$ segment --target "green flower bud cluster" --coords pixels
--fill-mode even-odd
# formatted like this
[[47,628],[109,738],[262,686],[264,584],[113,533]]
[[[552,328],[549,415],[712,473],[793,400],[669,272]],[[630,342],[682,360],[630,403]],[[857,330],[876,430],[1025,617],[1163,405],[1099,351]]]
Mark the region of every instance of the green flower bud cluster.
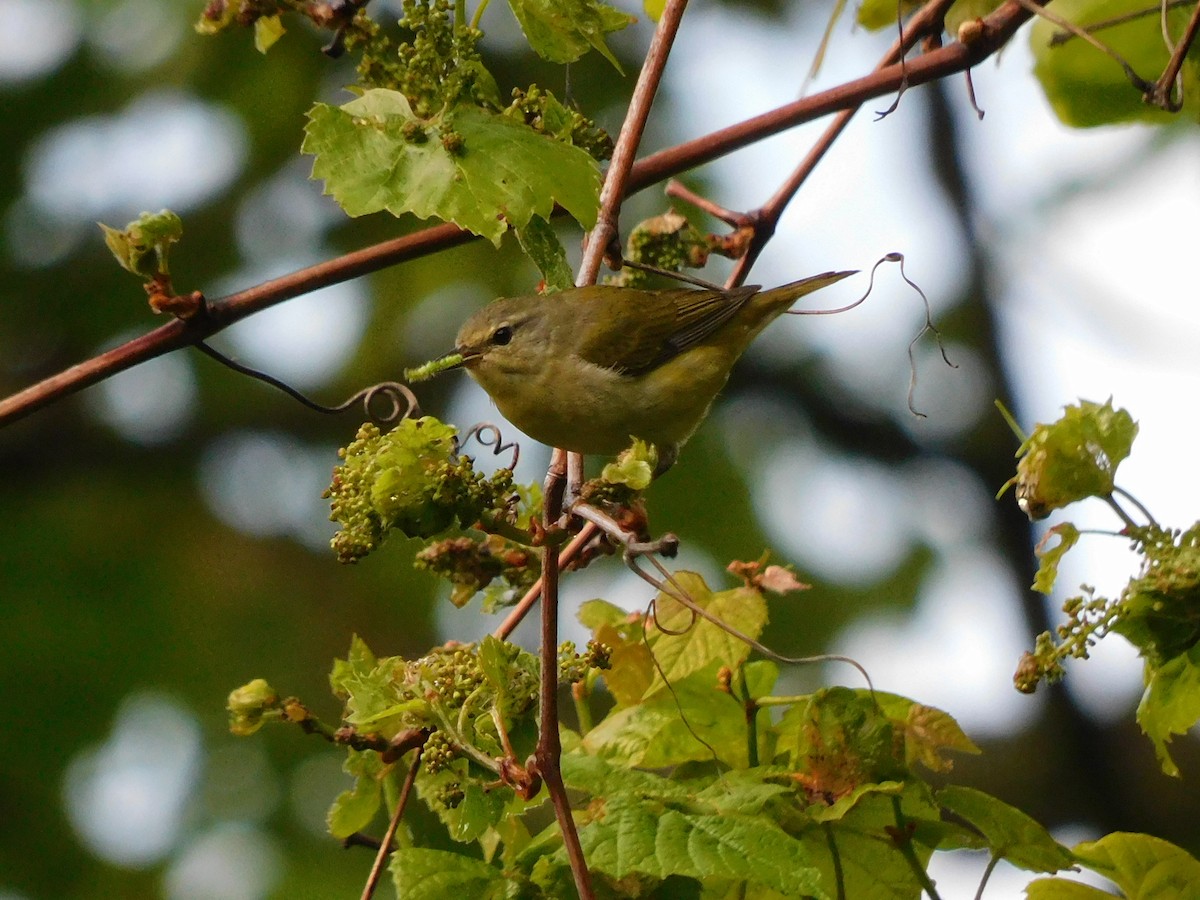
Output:
[[436,730],[428,737],[422,751],[421,764],[427,774],[433,775],[446,769],[459,755],[459,751],[455,744],[440,730]]
[[514,88],[512,94],[513,101],[503,114],[523,121],[536,131],[582,149],[599,161],[611,159],[615,144],[611,137],[593,121],[577,110],[569,108],[560,102],[551,92],[542,90],[535,84],[524,90]]
[[[354,32],[347,34],[346,47],[363,52],[358,69],[360,84],[366,88],[385,88],[399,91],[405,95],[417,117],[431,120],[443,111],[460,103],[499,108],[499,95],[494,79],[483,65],[477,45],[483,36],[482,32],[466,23],[455,23],[452,0],[404,0],[399,26],[411,36],[397,45],[377,24],[362,16],[356,19]],[[452,129],[443,138],[453,142]]]
[[611,667],[612,648],[606,644],[590,639],[584,654],[577,653],[575,644],[571,641],[564,641],[558,647],[559,677],[561,682],[572,683],[583,681],[587,676],[589,671],[594,669],[606,670]]
[[536,709],[539,685],[537,659],[518,646],[489,637],[478,644],[447,644],[406,665],[405,693],[423,699],[432,713],[432,720],[452,735],[454,741],[493,757],[503,755],[504,749],[495,718],[497,714],[508,731]]
[[421,672],[423,681],[431,688],[440,702],[447,706],[460,707],[472,693],[484,685],[485,680],[472,644],[459,644],[440,648],[415,663]]
[[469,536],[449,538],[431,544],[416,555],[415,565],[447,578],[452,584],[451,602],[461,608],[477,593],[499,579],[504,585],[489,595],[489,607],[509,605],[541,576],[540,557],[530,549],[495,534],[489,534],[477,539]]
[[331,519],[342,526],[331,543],[341,563],[355,562],[376,548],[393,527],[412,537],[432,537],[457,521],[469,527],[488,509],[509,510],[512,491],[511,472],[501,469],[488,479],[475,472],[470,458],[456,454],[455,429],[431,417],[404,420],[386,435],[370,422],[361,426],[353,443],[338,452],[344,463],[335,468],[332,483],[323,495],[331,500]]
[[1067,620],[1056,628],[1054,635],[1046,631],[1037,638],[1034,650],[1023,655],[1013,680],[1016,688],[1031,694],[1042,680],[1052,683],[1064,677],[1063,661],[1068,658],[1087,659],[1092,646],[1109,633],[1121,634],[1133,644],[1153,668],[1200,643],[1200,522],[1184,533],[1150,526],[1131,530],[1135,550],[1144,557],[1138,577],[1131,579],[1117,600],[1095,595],[1093,588],[1085,586],[1081,594],[1067,599],[1062,608]]
[[465,792],[459,782],[450,782],[440,787],[434,796],[433,801],[449,810],[457,808],[465,798]]

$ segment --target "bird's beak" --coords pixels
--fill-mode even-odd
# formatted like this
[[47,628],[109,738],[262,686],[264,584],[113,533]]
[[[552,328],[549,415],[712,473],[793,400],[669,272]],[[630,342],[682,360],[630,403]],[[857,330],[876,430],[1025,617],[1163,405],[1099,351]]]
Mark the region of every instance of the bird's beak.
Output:
[[447,369],[468,368],[483,355],[476,349],[458,346],[454,348],[451,352],[445,355],[442,359],[455,360],[446,366]]

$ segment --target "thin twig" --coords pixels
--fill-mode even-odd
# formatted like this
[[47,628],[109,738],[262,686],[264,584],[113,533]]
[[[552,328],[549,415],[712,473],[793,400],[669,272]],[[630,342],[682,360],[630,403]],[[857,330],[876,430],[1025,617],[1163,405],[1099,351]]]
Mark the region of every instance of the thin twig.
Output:
[[1047,10],[1033,0],[1015,0],[1028,11],[1047,20],[1062,29],[1070,32],[1096,49],[1107,55],[1120,65],[1127,77],[1143,94],[1148,95],[1155,89],[1155,85],[1140,77],[1127,61],[1113,49],[1075,24],[1053,12]]
[[[1144,95],[1147,102],[1171,112],[1178,112],[1182,107],[1182,95],[1177,100],[1172,98],[1172,87],[1176,85],[1184,59],[1196,39],[1200,24],[1200,3],[1194,9],[1182,37],[1172,49],[1172,54],[1162,74],[1151,90]],[[1167,34],[1166,23],[1166,4],[1162,10],[1162,18],[1164,38]]]
[[[514,605],[504,620],[493,632],[493,636],[501,640],[506,640],[525,617],[531,608],[541,598],[544,582],[544,576],[537,580],[518,603]],[[595,525],[589,523],[576,535],[560,553],[558,557],[558,566],[560,570],[577,557],[584,546],[600,532]]]
[[1145,505],[1133,495],[1124,489],[1114,485],[1113,489],[1113,493],[1118,494],[1130,501],[1146,518],[1148,523],[1153,527],[1157,529],[1162,529],[1158,522]]
[[594,285],[607,247],[618,235],[617,223],[620,209],[626,195],[631,172],[650,111],[664,72],[667,60],[687,4],[687,0],[669,0],[657,25],[617,140],[600,195],[600,208],[596,226],[588,237],[576,282],[577,286]]
[[940,900],[940,896],[927,871],[918,858],[913,847],[911,828],[913,824],[908,822],[902,811],[900,798],[893,796],[891,800],[895,823],[894,828],[888,829],[897,847],[913,872],[918,883],[931,900]]
[[[1160,15],[1165,11],[1194,4],[1195,0],[1170,0],[1166,3],[1157,3],[1142,9],[1107,18],[1099,21],[1079,26],[1082,30],[1090,34],[1153,15]],[[1055,47],[1067,43],[1077,36],[1073,33],[1065,31],[1053,33],[1048,42],[1048,46]]]
[[[859,104],[847,108],[837,114],[801,162],[774,194],[753,216],[755,232],[745,255],[738,261],[727,283],[728,288],[743,284],[751,268],[772,235],[785,209],[859,109]],[[897,89],[902,91],[915,82],[909,76],[909,65],[905,60],[906,53],[929,29],[940,26],[944,15],[955,0],[932,0],[914,15],[875,68],[877,74],[899,65],[900,80]]]
[[844,874],[839,852],[831,822],[824,822],[822,825],[833,863],[837,900],[846,900]]
[[1127,529],[1135,529],[1139,526],[1134,519],[1124,510],[1110,493],[1101,497],[1122,521]]
[[984,892],[994,870],[1001,858],[998,854],[994,853],[990,856],[987,866],[986,866],[975,895],[974,900],[982,900]]
[[381,842],[371,870],[361,896],[361,900],[370,900],[379,882],[388,857],[392,851],[392,845],[418,771],[424,747],[423,743],[417,746],[414,759],[408,770],[400,796],[386,832]]

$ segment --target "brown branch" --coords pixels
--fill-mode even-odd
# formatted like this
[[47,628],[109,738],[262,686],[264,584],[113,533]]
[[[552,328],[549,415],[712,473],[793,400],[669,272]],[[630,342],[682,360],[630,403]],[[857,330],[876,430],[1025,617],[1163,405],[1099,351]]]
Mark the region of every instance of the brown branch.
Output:
[[[1185,57],[1195,41],[1200,27],[1200,3],[1193,10],[1192,15],[1181,38],[1172,50],[1172,54],[1165,69],[1156,83],[1144,96],[1145,101],[1169,112],[1178,112],[1182,107],[1182,98],[1175,100],[1172,96],[1172,89],[1177,79]],[[1164,29],[1166,24],[1164,11]]]
[[[0,400],[0,426],[18,420],[43,407],[142,362],[201,340],[245,317],[302,294],[478,239],[451,224],[443,224],[368,247],[263,283],[209,304],[208,314],[186,323],[174,321]],[[1015,0],[1010,0],[982,21],[978,36],[967,44],[955,42],[902,65],[897,64],[644,158],[631,167],[625,193],[629,195],[777,133],[837,111],[852,108],[898,89],[902,82],[914,86],[966,70],[995,53],[1031,15]]]
[[[576,283],[580,286],[595,284],[605,251],[618,235],[617,222],[632,167],[666,63],[688,0],[668,0],[657,26],[617,140],[601,192],[597,224],[588,237]],[[561,747],[558,708],[558,616],[559,555],[552,546],[545,547],[541,581],[542,607],[539,736],[535,756],[537,770],[551,797],[580,900],[593,900],[591,880],[561,775]],[[561,518],[564,488],[569,487],[573,495],[578,491],[583,472],[582,455],[556,450],[547,475],[543,522],[548,529]],[[566,480],[568,473],[573,477],[569,486]]]
[[[561,744],[558,709],[558,555],[552,546],[544,547],[541,616],[541,664],[539,694],[539,734],[534,757],[534,768],[545,784],[551,798],[580,900],[594,900],[590,877],[561,774]],[[546,527],[551,527],[561,517],[563,492],[565,484],[565,452],[556,449],[547,475],[544,499],[544,520]]]
[[[493,632],[493,636],[501,640],[506,640],[525,617],[534,604],[541,598],[545,576],[537,580],[518,603],[514,605],[504,620]],[[577,557],[585,545],[599,533],[598,527],[588,523],[559,554],[557,565],[560,570]]]
[[576,283],[581,286],[595,284],[600,263],[608,246],[618,235],[617,222],[621,205],[625,198],[631,172],[653,101],[659,87],[669,54],[688,0],[671,0],[666,6],[655,31],[615,147],[613,156],[602,187],[597,225],[588,238]]
[[408,770],[397,805],[379,848],[361,895],[361,900],[371,900],[382,874],[383,868],[393,849],[392,845],[419,769],[424,746],[424,741],[417,746],[414,759]]
[[[738,261],[727,283],[727,287],[734,287],[743,283],[751,267],[772,235],[785,209],[859,109],[861,104],[840,111],[799,165],[764,206],[750,217],[755,229],[746,254]],[[906,23],[902,24],[900,37],[894,42],[875,69],[876,74],[900,64],[902,75],[897,90],[902,92],[912,83],[907,76],[907,64],[903,62],[907,52],[927,33],[941,33],[944,15],[955,0],[931,0]]]

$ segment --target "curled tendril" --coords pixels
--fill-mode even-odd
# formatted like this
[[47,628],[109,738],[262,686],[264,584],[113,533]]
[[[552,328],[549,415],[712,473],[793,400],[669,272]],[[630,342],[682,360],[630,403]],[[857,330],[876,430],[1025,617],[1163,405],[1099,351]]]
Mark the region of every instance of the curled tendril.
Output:
[[459,448],[468,443],[473,439],[481,446],[487,448],[492,448],[493,455],[498,455],[510,451],[512,455],[510,463],[507,468],[511,471],[516,469],[519,459],[520,446],[518,442],[514,441],[504,442],[501,430],[494,424],[486,422],[476,424],[466,432],[458,443]]
[[[382,382],[359,391],[340,404],[333,406],[326,406],[313,400],[282,380],[229,358],[205,342],[199,341],[196,345],[201,351],[223,365],[241,374],[266,383],[282,391],[309,409],[326,414],[339,414],[361,403],[367,418],[379,425],[391,425],[405,418],[420,416],[421,412],[418,400],[411,389],[397,382]],[[372,408],[377,406],[376,399],[382,397],[391,403],[384,411],[377,412]]]
[[784,314],[795,315],[837,315],[848,311],[862,304],[870,295],[873,289],[875,275],[881,265],[891,262],[899,265],[901,277],[920,297],[924,307],[925,319],[922,327],[909,344],[907,352],[909,361],[910,377],[907,398],[908,407],[911,413],[920,418],[927,416],[916,408],[914,398],[917,379],[917,365],[915,357],[915,346],[925,334],[932,334],[944,361],[951,368],[959,367],[949,359],[941,333],[933,321],[931,305],[925,293],[904,271],[904,254],[894,251],[888,253],[875,262],[871,270],[869,284],[862,297],[846,305],[831,309],[813,309],[787,310]]

